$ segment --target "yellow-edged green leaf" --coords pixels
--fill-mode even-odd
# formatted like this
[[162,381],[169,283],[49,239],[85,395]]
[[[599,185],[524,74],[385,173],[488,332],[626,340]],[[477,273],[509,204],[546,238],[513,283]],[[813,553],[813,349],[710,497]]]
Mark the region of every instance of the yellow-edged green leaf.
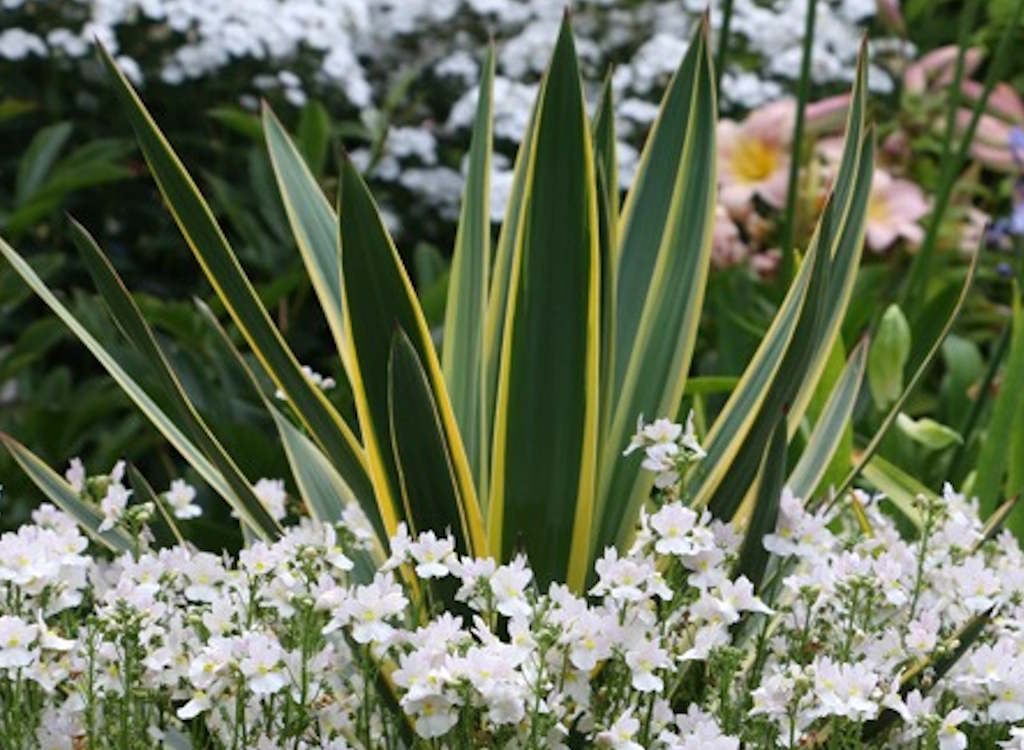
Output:
[[391,535],[405,514],[401,506],[401,482],[391,446],[391,430],[388,406],[388,364],[391,354],[391,335],[397,328],[405,331],[425,371],[443,431],[459,491],[458,498],[464,505],[455,512],[467,519],[465,546],[475,554],[481,554],[486,548],[486,535],[466,455],[445,388],[440,366],[423,314],[410,281],[367,187],[353,165],[346,160],[342,172],[339,228],[344,311],[348,325],[347,336],[349,375],[381,518]]
[[769,554],[762,543],[766,534],[774,533],[777,522],[786,468],[787,433],[785,416],[780,414],[762,462],[756,499],[735,566],[736,574],[746,576],[752,583],[755,590],[759,590],[766,571]]
[[364,455],[356,438],[326,397],[302,372],[298,362],[264,308],[203,197],[137,94],[106,51],[101,49],[102,59],[110,74],[117,94],[132,125],[151,172],[181,232],[208,279],[270,378],[286,395],[300,419],[357,495],[372,493]]
[[594,495],[598,412],[599,318],[599,263],[597,206],[592,145],[571,31],[566,19],[560,32],[537,109],[539,114],[523,200],[521,223],[511,274],[495,412],[488,527],[492,552],[506,560],[522,545],[541,584],[564,579],[577,590],[583,585],[588,564]]
[[682,397],[697,334],[710,260],[716,184],[716,111],[714,77],[707,42],[707,27],[702,24],[664,98],[661,115],[648,139],[638,178],[624,208],[616,295],[615,366],[613,387],[608,391],[615,400],[602,444],[598,509],[599,531],[594,540],[594,551],[614,543],[624,544],[632,530],[639,507],[649,495],[653,476],[639,469],[640,456],[622,458],[639,414],[652,416],[675,413]]
[[831,461],[847,430],[847,424],[853,411],[863,380],[868,348],[867,340],[863,340],[855,347],[831,393],[828,400],[813,429],[807,443],[786,483],[797,497],[808,499],[818,486],[829,467]]
[[725,474],[754,422],[794,335],[807,294],[817,253],[815,245],[803,262],[798,273],[769,328],[765,333],[759,346],[704,441],[707,455],[696,467],[687,489],[688,500],[698,507],[706,506]]
[[196,299],[197,309],[215,333],[225,352],[236,365],[273,418],[303,503],[311,517],[322,522],[331,523],[341,519],[346,505],[351,501],[358,504],[377,533],[378,546],[387,544],[388,539],[382,528],[376,528],[379,522],[378,510],[373,496],[355,496],[347,484],[323,453],[307,436],[279,411],[263,391],[262,386],[220,322],[206,304]]
[[489,198],[492,143],[492,110],[494,63],[493,45],[488,51],[481,80],[468,162],[468,170],[452,262],[442,344],[442,368],[456,421],[462,436],[468,462],[481,497],[486,493],[490,434],[489,427],[489,409],[485,408],[483,339],[486,314],[491,255],[490,202]]
[[[538,120],[543,102],[543,92],[547,81],[542,80],[526,131],[518,148],[513,175],[513,180],[494,254],[488,293],[488,298],[484,332],[484,348],[485,406],[489,428],[493,432],[495,405],[513,263],[518,250],[525,191],[533,154]],[[480,501],[486,506],[489,500],[490,490],[488,486],[488,495]]]
[[84,227],[72,219],[72,238],[95,284],[117,325],[139,353],[145,358],[160,382],[175,411],[174,415],[178,424],[223,476],[231,490],[230,504],[241,519],[252,526],[262,537],[271,538],[279,534],[281,529],[254,492],[249,481],[214,435],[189,399],[182,385],[138,307],[109,261]]
[[115,357],[111,355],[55,296],[19,254],[0,238],[0,250],[15,270],[29,286],[87,348],[121,388],[166,439],[217,493],[230,503],[234,496],[230,486],[221,474],[176,424],[120,365]]
[[610,70],[604,82],[592,124],[595,168],[597,179],[601,291],[600,397],[600,433],[605,433],[612,403],[611,392],[611,379],[607,376],[613,366],[616,299],[616,261],[618,248],[619,194],[612,76]]
[[439,537],[450,531],[456,540],[456,549],[460,555],[470,554],[472,534],[465,510],[467,506],[454,470],[454,461],[428,378],[413,344],[403,330],[397,329],[392,337],[388,367],[388,406],[391,446],[398,474],[405,516],[413,535],[432,529]]
[[344,338],[344,320],[342,312],[341,287],[337,247],[337,217],[304,159],[284,128],[268,106],[264,104],[262,113],[263,129],[266,145],[281,197],[295,240],[337,346],[341,351]]
[[49,500],[75,520],[89,536],[112,551],[120,553],[130,551],[133,547],[132,541],[124,531],[117,527],[100,532],[99,528],[103,520],[102,514],[95,508],[82,500],[70,485],[41,459],[12,437],[4,433],[0,433],[0,440],[14,459],[44,495]]

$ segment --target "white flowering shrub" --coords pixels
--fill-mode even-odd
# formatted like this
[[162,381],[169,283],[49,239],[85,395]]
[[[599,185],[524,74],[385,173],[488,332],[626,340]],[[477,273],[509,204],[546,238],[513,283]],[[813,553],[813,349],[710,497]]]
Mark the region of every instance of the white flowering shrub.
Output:
[[[311,97],[329,102],[333,110],[357,117],[373,132],[385,118],[392,125],[384,142],[354,149],[353,158],[378,182],[400,191],[390,202],[411,201],[417,208],[441,212],[448,221],[456,218],[462,185],[461,165],[450,155],[463,152],[474,112],[481,48],[493,37],[498,47],[494,126],[500,149],[495,162],[493,218],[500,221],[512,178],[511,145],[520,141],[565,6],[572,5],[581,60],[588,80],[599,81],[613,65],[621,141],[622,187],[629,185],[638,155],[636,150],[656,115],[661,91],[684,55],[699,15],[709,8],[713,28],[722,23],[722,2],[701,0],[581,0],[568,4],[559,0],[233,0],[212,3],[205,0],[9,0],[0,6],[0,73],[41,62],[69,73],[86,84],[74,91],[74,108],[94,108],[99,80],[91,44],[94,37],[115,54],[119,65],[138,86],[182,89],[191,109],[198,95],[209,109],[231,98],[254,110],[259,96],[272,94],[300,107]],[[806,0],[737,1],[733,5],[730,64],[722,80],[724,109],[749,109],[781,97],[799,75]],[[813,80],[818,84],[850,84],[863,28],[875,13],[875,0],[823,0],[818,10],[813,55]],[[888,73],[872,70],[872,85],[885,91],[892,86]],[[393,221],[418,212],[402,209]],[[395,91],[403,92],[396,103],[388,104]]]
[[[150,502],[106,507],[110,497],[128,498],[120,465],[108,475],[87,478],[76,461],[67,474],[83,501],[100,504],[106,519],[131,535],[135,549],[111,559],[96,553],[70,517],[47,504],[34,513],[33,523],[0,537],[0,725],[7,748],[477,748],[781,748],[1019,748],[1024,746],[1024,653],[1022,554],[1013,536],[983,527],[974,504],[947,486],[941,500],[922,504],[920,533],[907,539],[876,498],[858,491],[830,509],[815,508],[784,490],[775,529],[757,541],[770,556],[753,581],[737,570],[746,540],[737,528],[678,501],[688,469],[704,455],[689,429],[663,420],[641,427],[631,449],[642,449],[662,480],[627,552],[606,550],[585,593],[558,583],[539,589],[524,556],[503,564],[456,555],[454,539],[427,532],[411,538],[402,524],[385,561],[374,567],[373,534],[360,512],[351,509],[336,526],[301,520],[274,543],[254,542],[233,559],[181,544],[156,550],[146,523],[156,510]],[[180,518],[192,515],[188,486],[178,481],[157,502]]]

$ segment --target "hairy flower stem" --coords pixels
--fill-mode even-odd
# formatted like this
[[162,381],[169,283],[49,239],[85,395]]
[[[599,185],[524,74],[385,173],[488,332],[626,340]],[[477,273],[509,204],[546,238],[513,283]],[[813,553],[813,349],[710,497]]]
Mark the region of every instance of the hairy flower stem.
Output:
[[779,279],[786,286],[794,273],[794,240],[796,209],[802,146],[805,126],[805,111],[810,89],[810,71],[812,59],[817,0],[808,0],[807,5],[805,29],[803,39],[801,67],[796,115],[791,151],[791,157],[788,181],[786,206],[782,234],[782,265]]

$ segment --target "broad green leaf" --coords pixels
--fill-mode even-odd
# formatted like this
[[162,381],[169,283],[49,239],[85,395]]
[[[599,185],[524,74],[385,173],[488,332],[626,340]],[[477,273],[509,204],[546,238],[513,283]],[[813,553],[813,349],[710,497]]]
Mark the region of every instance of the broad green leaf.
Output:
[[313,174],[318,175],[323,173],[326,163],[330,144],[331,130],[330,118],[323,104],[318,101],[311,101],[302,108],[297,129],[297,139],[306,163]]
[[[461,491],[454,469],[453,457],[434,398],[431,386],[415,348],[404,330],[398,329],[393,333],[388,368],[388,408],[392,452],[398,473],[405,517],[413,535],[430,529],[441,537],[450,530],[455,538],[459,555],[469,555],[472,535],[467,511],[471,511]],[[483,524],[479,516],[473,523]]]
[[453,255],[442,343],[442,369],[455,416],[463,441],[469,466],[481,496],[486,493],[489,443],[489,413],[485,406],[483,340],[491,259],[490,184],[492,141],[492,110],[494,63],[494,49],[490,47],[484,65],[468,161],[468,169]]
[[124,531],[117,527],[100,532],[99,528],[103,521],[102,515],[95,507],[83,501],[70,485],[37,456],[9,435],[0,432],[0,440],[14,459],[44,495],[49,500],[75,520],[89,536],[112,551],[119,553],[130,551],[133,547],[132,541]]
[[755,591],[759,590],[766,570],[769,554],[762,543],[766,534],[774,533],[777,522],[786,468],[787,430],[785,415],[780,415],[763,459],[756,499],[735,566],[736,576],[746,576],[753,584]]
[[[602,445],[598,511],[599,531],[594,542],[594,552],[612,543],[625,544],[642,502],[650,495],[652,473],[639,470],[640,457],[622,459],[638,415],[674,414],[678,410],[695,345],[709,267],[716,191],[716,110],[713,72],[707,42],[707,29],[702,24],[664,98],[661,118],[653,125],[635,186],[624,208],[616,297],[615,366],[613,387],[607,392],[616,398]],[[662,203],[665,212],[651,213]],[[667,189],[667,199],[656,191]]]
[[229,503],[233,502],[234,494],[222,475],[176,424],[121,366],[116,357],[112,356],[59,300],[40,279],[24,259],[0,238],[0,250],[15,270],[30,287],[86,347],[126,394],[169,442],[215,491]]
[[786,483],[797,497],[809,498],[822,480],[838,447],[842,441],[862,384],[867,356],[868,344],[864,339],[852,352],[845,367],[812,431],[807,443]]
[[106,51],[101,48],[103,61],[109,72],[117,94],[132,125],[152,174],[181,232],[214,289],[271,379],[284,392],[301,420],[357,495],[372,493],[363,451],[351,431],[323,393],[305,377],[296,359],[260,301],[208,206],[179,159],[130,84]]
[[232,491],[231,506],[245,522],[249,524],[263,537],[271,538],[280,533],[280,527],[255,494],[248,480],[208,427],[189,399],[180,381],[134,301],[113,267],[88,232],[78,222],[71,220],[72,238],[79,250],[84,263],[117,325],[135,348],[150,365],[174,408],[177,423],[190,437],[225,479]]
[[285,211],[300,253],[338,349],[342,350],[345,335],[344,320],[342,313],[341,290],[337,243],[337,218],[306,162],[279,121],[268,106],[264,105],[262,114],[264,135],[269,156]]
[[397,329],[405,330],[426,374],[446,443],[462,506],[454,511],[467,519],[465,547],[478,555],[486,551],[486,537],[469,465],[445,388],[440,366],[423,314],[410,281],[368,189],[353,165],[346,160],[342,170],[339,232],[344,315],[347,322],[346,360],[350,365],[349,375],[380,514],[390,536],[403,516],[401,482],[391,445],[391,428],[388,404],[388,365],[391,355],[391,334]]
[[57,160],[59,153],[71,135],[72,125],[67,122],[61,122],[39,129],[18,161],[18,170],[15,183],[14,202],[17,206],[25,204],[43,184]]
[[861,452],[859,460],[837,489],[837,497],[842,496],[874,455],[888,430],[892,425],[907,399],[926,372],[956,320],[969,292],[976,271],[978,259],[981,253],[979,247],[979,252],[975,253],[967,270],[960,294],[945,323],[902,392],[883,419],[881,424],[869,442]]
[[703,396],[730,393],[738,384],[739,378],[735,376],[695,376],[687,379],[684,390],[684,396]]
[[885,410],[896,400],[903,389],[903,371],[910,353],[911,337],[909,325],[898,305],[892,303],[882,316],[877,333],[873,342],[868,362],[868,380],[873,401],[879,410]]
[[923,519],[918,506],[918,495],[931,500],[935,499],[935,493],[906,472],[879,455],[874,455],[863,467],[862,472],[864,479],[886,496],[900,512],[919,530],[923,527]]
[[962,438],[955,430],[932,419],[927,417],[915,419],[901,412],[897,417],[896,424],[899,430],[916,442],[932,450],[939,450],[962,442]]
[[1016,419],[1022,399],[1020,386],[1024,381],[1024,311],[1021,304],[1019,291],[1014,284],[1014,295],[1011,342],[998,394],[993,404],[990,420],[982,441],[977,463],[977,476],[974,486],[974,494],[978,498],[982,514],[986,515],[994,510],[1002,492],[1011,454]]
[[592,145],[569,20],[564,21],[542,91],[527,183],[524,189],[521,222],[511,272],[495,412],[488,523],[492,553],[506,560],[521,546],[527,553],[539,582],[565,580],[578,591],[587,574],[593,511],[598,412],[599,318],[599,263],[597,204]]

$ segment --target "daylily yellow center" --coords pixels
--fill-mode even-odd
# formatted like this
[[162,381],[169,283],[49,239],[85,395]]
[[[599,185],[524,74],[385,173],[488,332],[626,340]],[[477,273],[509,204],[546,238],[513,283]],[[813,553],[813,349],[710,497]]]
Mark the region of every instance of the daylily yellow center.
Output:
[[885,222],[891,214],[889,207],[888,202],[873,193],[869,197],[867,212],[867,218],[869,223]]
[[776,145],[757,138],[743,138],[737,144],[731,155],[731,170],[739,181],[747,183],[759,183],[774,173],[779,164],[781,153],[780,148]]

